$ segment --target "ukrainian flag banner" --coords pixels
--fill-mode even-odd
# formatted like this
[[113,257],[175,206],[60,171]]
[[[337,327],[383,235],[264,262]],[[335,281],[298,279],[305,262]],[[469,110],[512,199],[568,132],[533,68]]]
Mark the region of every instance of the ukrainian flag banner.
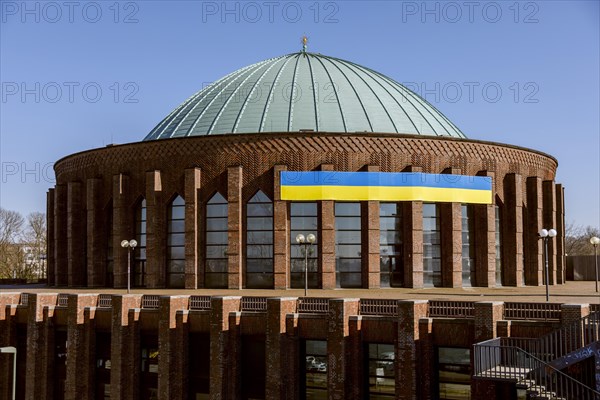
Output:
[[305,172],[282,171],[280,176],[282,200],[306,201],[325,200],[350,201],[372,200],[385,201],[414,201],[437,202],[450,202],[480,204],[492,204],[492,178],[488,177],[442,174],[418,173],[413,172],[403,173],[318,171]]

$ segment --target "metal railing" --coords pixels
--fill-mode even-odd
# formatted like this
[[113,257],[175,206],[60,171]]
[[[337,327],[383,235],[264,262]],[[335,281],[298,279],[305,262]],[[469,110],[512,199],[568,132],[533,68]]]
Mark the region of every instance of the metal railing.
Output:
[[211,308],[211,297],[209,296],[192,295],[189,299],[189,309],[192,310],[210,310]]
[[325,314],[329,312],[329,299],[325,298],[301,297],[298,301],[298,313],[308,313]]
[[143,295],[142,297],[141,308],[144,309],[158,309],[160,305],[160,296],[158,295]]
[[561,317],[561,303],[534,303],[512,302],[504,302],[504,319],[509,320],[532,320],[555,321],[560,321]]
[[517,385],[525,389],[529,395],[538,398],[576,400],[600,400],[600,393],[556,369],[533,355],[517,347],[506,345],[505,338],[496,338],[474,345],[474,377],[479,378],[485,378],[515,381]]
[[398,309],[397,300],[380,299],[360,299],[360,309],[359,313],[362,315],[372,315],[393,316],[397,315]]
[[62,293],[58,294],[57,302],[57,306],[62,307],[67,307],[68,305],[68,294],[67,294]]
[[112,295],[108,294],[100,294],[98,298],[98,300],[97,307],[102,308],[112,308]]
[[267,309],[267,297],[249,297],[245,296],[241,298],[241,302],[240,307],[242,311],[265,312]]
[[460,317],[465,318],[474,318],[474,302],[466,301],[433,300],[430,300],[428,310],[429,317],[452,317],[456,318]]

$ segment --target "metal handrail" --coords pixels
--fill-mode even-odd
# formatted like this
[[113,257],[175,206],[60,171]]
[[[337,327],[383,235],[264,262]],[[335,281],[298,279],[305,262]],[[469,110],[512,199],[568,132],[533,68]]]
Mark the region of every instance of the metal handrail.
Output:
[[569,400],[600,400],[600,392],[589,387],[518,347],[512,346],[506,346],[502,344],[502,338],[497,338],[474,345],[474,377],[516,381],[517,385],[522,385],[528,392],[534,394],[538,397],[545,396],[552,398],[560,397]]

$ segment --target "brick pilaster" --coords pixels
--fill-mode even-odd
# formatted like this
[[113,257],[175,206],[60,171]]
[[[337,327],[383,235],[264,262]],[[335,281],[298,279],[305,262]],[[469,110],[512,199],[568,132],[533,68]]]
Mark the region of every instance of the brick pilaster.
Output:
[[369,356],[364,354],[361,332],[364,317],[357,315],[351,315],[348,322],[349,330],[348,350],[347,351],[348,356],[347,363],[349,367],[347,380],[350,385],[348,386],[347,399],[359,400],[369,396],[365,395],[364,375],[369,372],[365,370],[365,362],[364,358]]
[[154,171],[146,172],[146,217],[147,245],[146,249],[147,257],[146,266],[147,270],[146,279],[146,287],[151,288],[158,288],[166,286],[166,218],[167,214],[164,195],[162,189],[162,176],[160,171],[156,170]]
[[158,328],[158,334],[159,354],[158,367],[160,372],[158,376],[158,396],[162,399],[168,399],[187,398],[187,388],[186,383],[187,369],[183,368],[185,359],[181,356],[188,353],[188,348],[183,346],[184,342],[184,336],[182,326],[178,329],[176,317],[179,310],[188,310],[189,296],[161,296],[160,301]]
[[106,229],[112,229],[106,226],[102,205],[100,204],[102,183],[101,179],[97,178],[88,178],[86,184],[87,231],[87,253],[88,287],[102,287],[106,285],[106,260],[107,238]]
[[494,338],[498,336],[497,331],[497,322],[503,319],[504,302],[486,301],[473,303],[475,307],[474,312],[475,317],[474,321],[475,329],[475,343]]
[[286,329],[286,315],[290,313],[296,313],[297,298],[267,298],[267,304],[266,337],[266,345],[265,349],[267,369],[266,370],[266,400],[273,400],[286,398],[285,392],[287,383],[296,377],[289,375],[288,365],[286,361],[285,335]]
[[419,320],[427,316],[428,305],[427,300],[404,300],[398,302],[397,336],[395,353],[396,365],[396,393],[398,399],[413,399],[418,391],[419,381],[419,364],[418,366],[419,352],[418,346],[420,335]]
[[139,391],[139,360],[140,356],[139,351],[140,347],[139,338],[133,312],[130,316],[130,310],[137,309],[141,306],[142,295],[112,295],[112,302],[111,350],[110,395],[111,400],[135,400]]
[[66,286],[68,283],[68,265],[63,261],[67,259],[68,250],[67,245],[67,219],[67,185],[61,184],[57,184],[55,188],[54,213],[54,248],[55,270],[55,286]]
[[90,400],[94,399],[94,395],[95,359],[94,353],[95,343],[92,339],[96,336],[90,334],[89,320],[86,322],[85,313],[85,307],[96,307],[98,300],[98,294],[73,294],[68,296],[67,311],[67,319],[68,323],[67,328],[68,346],[66,367],[65,400]]
[[[402,202],[402,210],[403,230],[402,234],[404,244],[403,248],[404,252],[403,260],[404,268],[404,286],[410,288],[423,288],[423,203],[420,201]],[[409,166],[403,172],[421,172],[423,168],[415,166]]]
[[475,246],[475,279],[474,286],[485,287],[492,287],[502,282],[496,282],[496,276],[495,215],[495,172],[482,171],[477,175],[492,177],[492,195],[491,193],[492,204],[476,204],[472,205],[474,218],[474,234],[471,238],[471,246]]
[[[39,400],[52,399],[53,395],[53,376],[52,372],[54,343],[53,332],[49,332],[48,325],[48,319],[52,314],[57,301],[58,294],[54,293],[50,294],[44,293],[30,293],[28,303],[27,338],[26,374],[25,383],[25,400]],[[45,306],[51,308],[50,313],[44,316],[44,310]]]
[[557,283],[562,284],[566,282],[566,271],[565,248],[565,237],[566,233],[564,215],[565,217],[564,198],[564,187],[560,184],[555,184],[556,212],[556,228],[557,232],[556,243],[556,254],[557,252],[556,269]]
[[243,179],[243,171],[242,166],[237,166],[233,167],[229,167],[227,175],[228,183],[228,193],[227,193],[228,207],[228,289],[243,289],[242,273],[243,257],[242,215],[243,205],[242,193]]
[[284,388],[286,399],[299,399],[300,383],[298,378],[300,375],[300,342],[298,325],[299,319],[299,314],[295,313],[286,315],[285,328],[286,332],[285,339],[286,346],[284,354],[288,380],[286,380]]
[[359,299],[344,298],[346,299],[329,299],[328,334],[327,340],[328,346],[328,379],[329,399],[336,399],[342,400],[349,399],[353,391],[353,387],[357,383],[350,380],[350,369],[354,367],[350,362],[354,350],[351,345],[351,340],[349,334],[349,316],[359,314]]
[[[462,231],[461,220],[462,216],[461,209],[461,203],[439,203],[441,248],[441,265],[442,285],[445,287],[462,287]],[[448,168],[442,173],[452,175],[460,175],[462,170],[455,168]],[[450,176],[444,179],[454,179]]]
[[231,362],[229,335],[229,314],[232,312],[239,312],[241,297],[225,296],[217,296],[211,298],[210,323],[210,359],[212,359],[210,373],[210,399],[215,400],[220,400],[227,397],[222,395],[228,392],[230,383],[228,377],[228,371],[232,367]]
[[85,237],[86,239],[84,203],[82,197],[82,184],[79,182],[68,182],[67,207],[67,246],[68,284],[70,287],[77,286],[84,286],[86,282]]
[[52,188],[48,190],[47,197],[47,207],[46,211],[47,223],[47,235],[46,264],[46,274],[48,286],[55,286],[56,282],[55,275],[56,268],[55,247],[55,189]]
[[[561,327],[567,327],[575,323],[584,317],[590,314],[590,308],[589,304],[582,304],[566,303],[561,305]],[[585,332],[581,329],[582,324],[577,324],[577,328],[573,329],[574,328],[569,329],[564,333],[562,338],[567,345],[565,349],[567,353],[574,350],[583,345]]]
[[134,233],[132,227],[134,216],[132,215],[135,211],[131,208],[131,194],[130,181],[129,177],[123,174],[113,176],[112,190],[113,196],[113,264],[114,288],[127,288],[127,274],[128,250],[121,248],[121,241],[133,239]]
[[196,289],[200,287],[204,287],[204,279],[203,246],[201,246],[201,233],[203,229],[201,207],[199,196],[201,185],[201,170],[198,168],[190,168],[185,170],[185,239],[185,289]]
[[[334,201],[326,200],[318,202],[319,216],[318,252],[320,257],[319,264],[321,279],[321,285],[322,289],[336,289],[335,230],[335,205]],[[333,171],[333,165],[329,164],[323,164],[319,167],[321,171]]]
[[504,221],[502,234],[504,258],[503,273],[505,281],[504,284],[508,286],[520,286],[524,285],[523,278],[523,208],[522,177],[518,174],[506,174],[504,181],[504,196],[505,202],[503,215]]
[[540,240],[537,233],[543,228],[542,211],[542,182],[540,177],[528,177],[526,182],[527,210],[527,224],[525,228],[525,234],[526,242],[524,247],[526,264],[525,267],[525,277],[527,285],[544,285],[544,275],[543,240]]
[[287,166],[281,165],[275,165],[273,169],[274,176],[273,187],[274,198],[273,205],[274,243],[274,289],[287,289],[290,285],[290,240],[288,210],[288,201],[281,201],[281,194],[280,175],[281,171],[287,170]]
[[[380,231],[379,201],[363,201],[361,204],[361,220],[362,230],[361,234],[362,274],[362,288],[380,288],[380,244],[379,229]],[[370,165],[362,169],[368,172],[379,172],[381,167]]]
[[[544,227],[556,229],[556,194],[554,181],[542,181],[543,204],[543,208],[542,212],[543,216],[543,225]],[[557,242],[560,240],[558,236],[548,241],[548,264],[549,284],[553,284],[557,283]]]

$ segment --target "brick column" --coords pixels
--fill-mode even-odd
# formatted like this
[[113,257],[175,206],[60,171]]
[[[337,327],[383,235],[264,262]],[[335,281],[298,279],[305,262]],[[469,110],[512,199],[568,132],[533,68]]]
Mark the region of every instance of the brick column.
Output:
[[158,328],[159,357],[158,362],[158,367],[160,372],[158,376],[158,396],[162,399],[168,399],[187,398],[187,370],[184,366],[185,358],[181,356],[188,353],[188,348],[183,346],[184,340],[184,336],[182,327],[177,327],[176,315],[179,310],[188,310],[189,296],[160,296],[160,302]]
[[287,289],[290,285],[290,240],[288,210],[288,202],[281,200],[281,194],[280,175],[281,171],[287,170],[287,167],[283,165],[275,165],[273,169],[274,173],[273,190],[274,196],[273,206],[274,242],[274,289]]
[[85,236],[86,235],[84,217],[85,219],[84,205],[82,197],[82,184],[79,182],[68,182],[67,209],[67,243],[68,286],[82,286],[86,284]]
[[86,184],[87,230],[87,255],[88,287],[102,287],[106,285],[106,273],[107,229],[102,206],[100,203],[102,183],[101,179],[97,178],[88,178]]
[[223,396],[229,399],[240,399],[242,386],[241,371],[242,336],[241,327],[241,319],[242,313],[238,311],[239,312],[230,312],[228,316],[229,322],[228,347],[229,349],[228,365],[226,377],[227,385],[227,391],[223,392]]
[[557,283],[562,284],[566,282],[566,272],[565,249],[565,222],[564,217],[565,213],[564,204],[564,189],[561,184],[555,184],[556,212],[556,228],[557,232],[556,243],[556,254],[557,252],[556,269]]
[[[53,333],[48,331],[48,324],[47,319],[51,315],[56,304],[58,295],[55,293],[50,294],[30,293],[28,301],[27,342],[26,370],[25,387],[25,400],[39,400],[52,399],[53,395],[53,348],[54,344]],[[44,319],[44,307],[51,307],[50,313]]]
[[228,205],[228,286],[229,289],[243,289],[242,271],[243,259],[243,245],[242,214],[243,206],[242,191],[243,181],[242,177],[243,171],[242,166],[228,167],[228,191],[227,195]]
[[113,266],[114,288],[123,288],[127,287],[127,266],[128,250],[121,248],[120,241],[133,239],[134,233],[132,227],[134,217],[133,213],[134,211],[131,206],[130,181],[129,177],[123,174],[113,176],[113,185],[112,189],[113,197]]
[[[4,347],[11,346],[16,347],[17,342],[16,327],[16,312],[20,297],[20,293],[0,293],[0,347]],[[14,355],[3,353],[0,356],[0,399],[9,399],[12,395],[12,389],[13,359]]]
[[473,303],[475,307],[474,312],[475,317],[474,321],[475,329],[475,341],[476,343],[497,337],[497,322],[503,319],[504,306],[504,302],[488,301],[487,301]]
[[[403,247],[404,253],[403,257],[404,271],[404,286],[410,288],[423,288],[423,203],[420,201],[402,202],[403,238]],[[403,172],[422,172],[422,167],[411,166],[406,168]]]
[[492,178],[492,204],[476,204],[472,205],[475,222],[474,225],[475,234],[471,238],[471,246],[475,246],[475,268],[476,270],[474,286],[485,287],[492,287],[502,282],[496,282],[496,264],[495,221],[495,193],[494,189],[495,177],[495,172],[481,171],[477,176],[486,176]]
[[[543,204],[543,208],[542,212],[543,216],[543,226],[548,229],[552,228],[556,229],[556,194],[554,181],[543,181],[542,184]],[[557,237],[548,241],[548,264],[549,284],[553,284],[557,283],[557,243],[559,239],[557,234]]]
[[419,352],[418,345],[420,337],[419,320],[427,316],[428,304],[427,300],[398,300],[397,334],[395,354],[396,382],[396,399],[415,399],[419,389],[419,379],[420,371],[418,363],[419,357]]
[[542,182],[540,177],[528,177],[526,182],[527,210],[527,224],[525,228],[525,234],[526,242],[524,246],[526,266],[525,267],[525,274],[526,284],[531,285],[544,285],[543,241],[538,238],[537,232],[542,229],[543,220],[542,219]]
[[511,335],[512,321],[508,320],[500,320],[498,321],[497,322],[497,331],[496,333],[497,337],[510,337]]
[[[461,203],[438,203],[440,215],[441,259],[442,286],[446,287],[462,287],[462,220]],[[448,168],[442,173],[452,175],[460,175],[462,170],[455,168]],[[452,176],[446,178],[452,180]]]
[[55,189],[49,189],[47,196],[47,211],[46,215],[47,221],[47,238],[46,261],[46,274],[48,286],[55,286],[56,282],[55,277],[56,266],[55,261],[55,216]]
[[55,271],[55,286],[66,286],[68,283],[68,266],[65,262],[68,253],[67,244],[67,185],[59,184],[55,186],[54,215],[54,247]]
[[[566,303],[561,305],[561,327],[567,327],[578,321],[582,318],[590,314],[590,309],[589,304],[582,304]],[[576,329],[569,329],[564,335],[563,339],[568,345],[563,351],[568,353],[582,346],[584,342],[584,336],[585,332],[581,329],[582,324],[578,324]]]
[[229,322],[229,313],[239,311],[241,298],[230,296],[217,296],[211,298],[210,323],[210,357],[211,361],[210,378],[210,399],[215,400],[219,400],[227,398],[225,394],[229,391],[229,385],[232,384],[228,379],[228,371],[232,366],[230,361]]
[[146,216],[147,246],[146,251],[147,255],[146,268],[147,266],[146,283],[146,287],[151,288],[166,287],[166,205],[162,190],[161,172],[157,170],[146,172]]
[[297,378],[289,375],[288,365],[286,362],[286,348],[284,347],[286,327],[286,315],[292,313],[296,313],[297,298],[267,298],[267,304],[266,337],[266,362],[267,366],[266,373],[266,400],[273,400],[286,398],[285,392],[287,382],[291,379]]
[[132,400],[136,399],[139,391],[139,367],[140,349],[139,336],[133,312],[130,317],[130,310],[137,309],[141,306],[142,295],[112,295],[112,302],[111,350],[110,395],[111,400]]
[[[361,201],[361,220],[362,230],[361,234],[362,274],[362,288],[380,288],[380,240],[379,233],[380,229],[379,210],[379,201]],[[362,169],[369,172],[379,172],[380,166],[373,166],[369,165]]]
[[505,202],[503,215],[504,221],[502,234],[504,259],[503,273],[506,286],[521,286],[524,284],[523,279],[523,214],[522,177],[518,174],[506,174],[504,181],[504,196]]
[[361,333],[363,317],[358,315],[351,315],[348,322],[349,330],[348,348],[347,352],[348,356],[347,362],[348,368],[348,374],[347,379],[349,384],[346,399],[360,400],[366,397],[365,393],[364,376],[369,371],[365,371],[364,353]]
[[[318,202],[319,219],[318,251],[320,260],[319,264],[321,276],[321,285],[322,289],[332,289],[336,288],[336,270],[335,247],[335,202],[328,200]],[[319,167],[321,171],[333,171],[333,165],[329,164],[323,164]]]
[[351,381],[349,372],[354,366],[350,361],[354,350],[351,345],[351,340],[349,336],[349,316],[359,314],[359,299],[344,298],[346,299],[329,299],[328,330],[327,344],[328,348],[328,396],[330,400],[342,400],[349,399],[353,390],[353,386],[357,383]]
[[285,396],[282,398],[289,399],[298,399],[301,385],[298,378],[300,375],[300,344],[298,324],[299,317],[298,313],[286,315],[285,328],[286,329],[284,358],[286,367],[288,380],[284,384]]
[[204,267],[203,246],[201,246],[201,234],[204,227],[199,196],[201,185],[201,170],[198,168],[190,168],[185,170],[185,240],[185,289],[196,289],[200,287],[204,287]]
[[96,336],[91,335],[89,323],[85,318],[85,307],[96,307],[98,300],[98,294],[73,294],[68,297],[67,319],[68,323],[67,328],[68,346],[66,367],[65,400],[94,400],[95,354],[95,343],[92,339]]
[[437,382],[435,362],[436,357],[433,336],[433,318],[421,318],[418,323],[419,335],[419,340],[418,345],[419,351],[417,384],[417,390],[413,396],[409,397],[400,397],[403,398],[433,399],[436,392],[434,386]]

